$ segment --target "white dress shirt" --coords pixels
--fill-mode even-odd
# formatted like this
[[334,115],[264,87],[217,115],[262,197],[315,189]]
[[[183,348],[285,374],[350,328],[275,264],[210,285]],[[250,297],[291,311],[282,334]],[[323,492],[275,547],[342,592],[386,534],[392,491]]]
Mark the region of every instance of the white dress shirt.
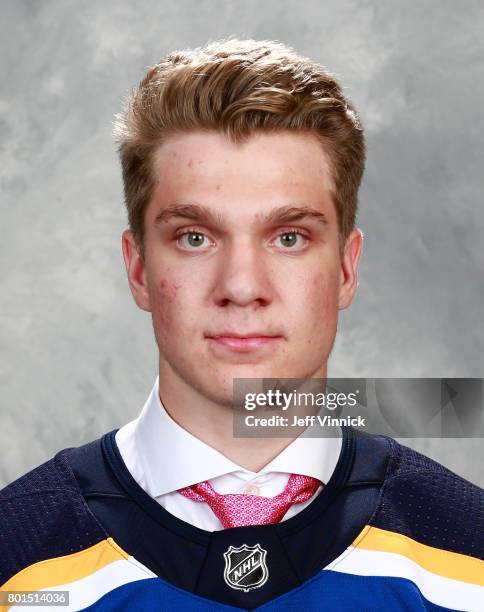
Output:
[[[114,438],[127,469],[143,490],[173,515],[197,527],[210,531],[224,529],[208,504],[187,498],[176,491],[181,488],[207,480],[218,494],[239,493],[272,497],[283,491],[291,474],[295,473],[315,477],[325,484],[330,479],[339,457],[342,443],[341,430],[338,437],[325,438],[299,436],[278,455],[258,472],[249,471],[234,462],[184,429],[171,418],[162,404],[159,393],[158,377],[139,416],[119,429]],[[282,520],[286,520],[299,512],[314,500],[314,496],[305,502],[291,506]],[[319,486],[316,495],[323,489]]]

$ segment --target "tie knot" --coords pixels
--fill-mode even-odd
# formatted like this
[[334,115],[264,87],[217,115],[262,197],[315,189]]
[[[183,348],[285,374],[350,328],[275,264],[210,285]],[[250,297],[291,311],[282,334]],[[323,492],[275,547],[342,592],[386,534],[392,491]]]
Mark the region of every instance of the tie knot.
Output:
[[242,494],[220,494],[215,491],[209,482],[205,481],[179,490],[178,492],[186,497],[195,501],[207,503],[225,528],[232,527],[277,523],[283,518],[290,506],[307,501],[315,492],[321,483],[318,479],[300,474],[291,474],[284,490],[273,498]]

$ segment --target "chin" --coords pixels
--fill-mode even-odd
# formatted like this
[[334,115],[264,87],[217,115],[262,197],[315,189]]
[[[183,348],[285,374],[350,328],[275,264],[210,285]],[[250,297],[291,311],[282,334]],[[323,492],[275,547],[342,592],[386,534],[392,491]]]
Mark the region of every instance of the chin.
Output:
[[220,388],[230,388],[231,393],[233,388],[234,380],[239,379],[248,379],[255,380],[289,378],[304,378],[300,368],[290,368],[287,364],[281,365],[266,363],[257,363],[255,364],[243,364],[226,368],[221,371],[218,379],[220,382]]

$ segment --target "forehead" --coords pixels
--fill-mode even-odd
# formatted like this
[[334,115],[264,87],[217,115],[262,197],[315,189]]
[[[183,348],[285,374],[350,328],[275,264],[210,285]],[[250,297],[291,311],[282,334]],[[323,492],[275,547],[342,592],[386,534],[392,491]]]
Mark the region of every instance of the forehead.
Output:
[[173,134],[157,149],[153,161],[153,168],[156,181],[151,208],[158,210],[166,205],[183,204],[195,201],[222,211],[250,215],[271,207],[292,204],[311,205],[330,214],[332,206],[331,192],[333,188],[328,156],[318,138],[313,134],[305,132],[259,132],[251,136],[244,143],[235,143],[220,132],[206,131]]

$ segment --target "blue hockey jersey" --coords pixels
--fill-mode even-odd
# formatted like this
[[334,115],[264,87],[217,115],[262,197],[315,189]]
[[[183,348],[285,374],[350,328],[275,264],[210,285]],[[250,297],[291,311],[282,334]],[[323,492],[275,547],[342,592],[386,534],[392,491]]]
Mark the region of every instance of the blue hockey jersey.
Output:
[[56,594],[65,598],[59,610],[120,611],[180,610],[214,612],[249,610],[271,611],[362,610],[484,610],[484,491],[435,462],[388,437],[369,435],[344,427],[341,453],[332,477],[317,497],[301,512],[279,524],[232,528],[211,532],[194,527],[169,513],[138,485],[125,466],[115,442],[116,429],[83,446],[61,450],[54,457],[0,490],[0,590],[8,603],[0,609],[23,610],[22,598],[35,595],[38,608],[51,611]]

